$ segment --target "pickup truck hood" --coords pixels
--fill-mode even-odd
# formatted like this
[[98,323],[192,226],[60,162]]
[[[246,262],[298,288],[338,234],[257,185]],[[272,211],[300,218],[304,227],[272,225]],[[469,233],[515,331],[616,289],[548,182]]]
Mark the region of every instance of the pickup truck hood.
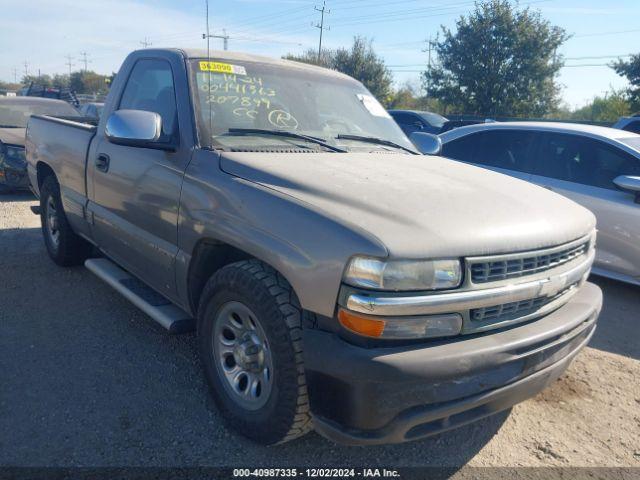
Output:
[[358,227],[378,238],[388,250],[391,256],[409,258],[452,257],[513,252],[558,245],[584,236],[595,227],[595,217],[588,210],[565,198],[538,186],[494,172],[440,157],[381,153],[272,153],[243,152],[222,154],[221,165],[223,171],[294,197],[316,210],[347,225]]
[[0,143],[2,143],[20,146],[25,146],[25,136],[26,128],[0,128]]

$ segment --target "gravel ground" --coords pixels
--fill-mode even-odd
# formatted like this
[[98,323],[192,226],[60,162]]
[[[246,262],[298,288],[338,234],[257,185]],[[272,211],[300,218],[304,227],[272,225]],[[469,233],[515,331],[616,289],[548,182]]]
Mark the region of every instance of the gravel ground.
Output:
[[506,412],[437,437],[401,445],[363,448],[338,446],[313,433],[293,443],[268,448],[260,447],[227,431],[207,392],[196,352],[194,335],[169,336],[142,313],[83,268],[60,269],[48,259],[41,238],[38,219],[28,208],[36,203],[30,195],[0,195],[0,455],[0,466],[250,466],[324,465],[439,466],[588,466],[640,467],[640,348],[638,324],[639,288],[595,278],[605,293],[605,305],[595,337],[560,380],[536,397]]

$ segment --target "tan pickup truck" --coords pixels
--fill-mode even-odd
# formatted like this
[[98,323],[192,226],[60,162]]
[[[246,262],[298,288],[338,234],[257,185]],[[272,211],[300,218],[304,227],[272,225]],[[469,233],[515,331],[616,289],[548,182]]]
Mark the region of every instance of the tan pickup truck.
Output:
[[421,156],[376,99],[358,82],[340,73],[287,61],[223,52],[148,49],[130,54],[117,76],[97,125],[47,117],[33,117],[27,128],[26,148],[30,181],[40,198],[43,236],[50,257],[61,266],[83,264],[173,333],[196,328],[204,372],[219,407],[232,427],[260,443],[271,444],[295,438],[313,428],[330,439],[351,445],[401,442],[427,436],[482,418],[532,396],[558,377],[593,334],[602,299],[600,289],[587,281],[594,255],[595,221],[593,214],[567,199],[522,181],[436,156]]

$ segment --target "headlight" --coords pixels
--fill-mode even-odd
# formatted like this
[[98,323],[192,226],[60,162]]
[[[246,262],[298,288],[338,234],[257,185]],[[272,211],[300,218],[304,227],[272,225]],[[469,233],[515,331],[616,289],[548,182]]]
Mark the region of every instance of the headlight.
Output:
[[455,288],[461,284],[462,278],[462,271],[460,259],[424,260],[394,260],[386,261],[379,259],[367,257],[353,257],[350,262],[344,276],[344,282],[352,286],[373,289],[393,291],[432,290]]
[[11,146],[5,145],[4,152],[2,152],[2,160],[5,165],[11,168],[16,169],[24,169],[26,165],[26,161],[25,150],[23,147]]

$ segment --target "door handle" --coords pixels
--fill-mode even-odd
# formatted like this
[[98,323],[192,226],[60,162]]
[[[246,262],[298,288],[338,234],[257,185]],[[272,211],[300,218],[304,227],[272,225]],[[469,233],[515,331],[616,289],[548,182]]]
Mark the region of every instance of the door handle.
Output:
[[95,162],[96,169],[101,171],[106,173],[109,169],[110,158],[108,155],[104,154],[99,154],[96,159]]

